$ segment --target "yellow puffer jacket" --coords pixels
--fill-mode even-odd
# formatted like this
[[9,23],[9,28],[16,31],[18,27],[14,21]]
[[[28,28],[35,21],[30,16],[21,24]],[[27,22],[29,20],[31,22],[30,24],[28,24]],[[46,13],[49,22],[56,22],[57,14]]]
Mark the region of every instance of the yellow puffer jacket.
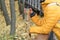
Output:
[[45,3],[47,3],[58,2],[59,4],[60,0],[45,0],[44,4]]
[[42,3],[42,7],[44,8],[48,5],[47,4],[53,3],[51,2],[55,2],[60,3],[60,0],[44,0],[46,1]]
[[[45,17],[41,18],[38,16],[37,15],[37,14],[31,18],[32,20],[37,26],[33,26],[30,28],[30,32],[33,33],[48,34],[49,34],[51,30],[58,36],[59,40],[60,40],[60,26],[59,22],[60,18],[60,5],[59,5],[55,3],[50,3],[52,4],[49,3],[46,7],[45,5],[44,12],[44,16]],[[51,0],[48,1],[50,2]],[[54,1],[56,0],[52,0]]]

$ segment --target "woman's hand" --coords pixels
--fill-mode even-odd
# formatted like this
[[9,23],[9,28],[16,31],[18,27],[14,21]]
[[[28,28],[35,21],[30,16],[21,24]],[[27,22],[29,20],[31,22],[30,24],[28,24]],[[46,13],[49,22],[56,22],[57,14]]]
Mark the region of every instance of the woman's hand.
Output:
[[24,8],[24,13],[30,14],[34,12],[33,11],[32,8],[28,8],[28,11],[27,8]]
[[38,34],[36,38],[32,40],[48,40],[49,35]]

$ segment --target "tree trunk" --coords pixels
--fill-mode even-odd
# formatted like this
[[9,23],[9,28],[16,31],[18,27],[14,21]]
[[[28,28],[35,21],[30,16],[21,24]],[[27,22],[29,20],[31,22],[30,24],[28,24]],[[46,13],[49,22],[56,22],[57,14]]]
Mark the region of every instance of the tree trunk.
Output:
[[10,0],[10,4],[11,14],[11,26],[10,35],[14,35],[15,33],[16,28],[15,27],[16,19],[15,8],[14,0]]
[[4,17],[6,22],[6,25],[9,25],[10,24],[10,20],[8,14],[5,4],[5,0],[0,0],[1,4],[1,8],[3,12]]
[[19,10],[21,16],[22,14],[23,20],[25,17],[24,10],[25,4],[25,0],[18,0]]
[[19,10],[21,16],[22,14],[21,8],[22,9],[21,7],[23,5],[21,4],[21,0],[18,0]]

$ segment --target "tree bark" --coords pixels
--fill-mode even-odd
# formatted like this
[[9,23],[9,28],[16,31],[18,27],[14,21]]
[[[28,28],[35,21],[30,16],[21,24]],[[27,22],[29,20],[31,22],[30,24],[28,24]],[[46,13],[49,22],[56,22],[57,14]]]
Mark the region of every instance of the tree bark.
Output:
[[8,14],[8,12],[5,5],[5,1],[4,0],[0,0],[1,6],[1,10],[2,8],[3,13],[6,23],[6,25],[9,25],[10,24],[10,20]]
[[14,35],[15,33],[16,27],[15,29],[16,19],[15,9],[15,5],[14,0],[10,0],[10,4],[11,14],[11,26],[10,35]]

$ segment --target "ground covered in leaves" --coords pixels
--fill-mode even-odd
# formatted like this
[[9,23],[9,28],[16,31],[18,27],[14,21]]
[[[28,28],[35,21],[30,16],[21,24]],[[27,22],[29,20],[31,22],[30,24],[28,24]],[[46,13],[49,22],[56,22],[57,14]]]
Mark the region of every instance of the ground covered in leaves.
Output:
[[[30,36],[29,35],[29,29],[30,25],[26,25],[31,23],[27,22],[26,22],[21,18],[23,17],[19,16],[19,11],[18,2],[16,0],[15,4],[15,8],[16,18],[16,33],[14,38],[16,38],[16,40],[31,40]],[[6,26],[6,24],[3,14],[3,13],[0,9],[0,40],[14,40],[9,36],[10,34],[10,25]],[[10,9],[9,0],[5,0],[6,5],[8,12],[10,18],[11,18],[10,11]]]

